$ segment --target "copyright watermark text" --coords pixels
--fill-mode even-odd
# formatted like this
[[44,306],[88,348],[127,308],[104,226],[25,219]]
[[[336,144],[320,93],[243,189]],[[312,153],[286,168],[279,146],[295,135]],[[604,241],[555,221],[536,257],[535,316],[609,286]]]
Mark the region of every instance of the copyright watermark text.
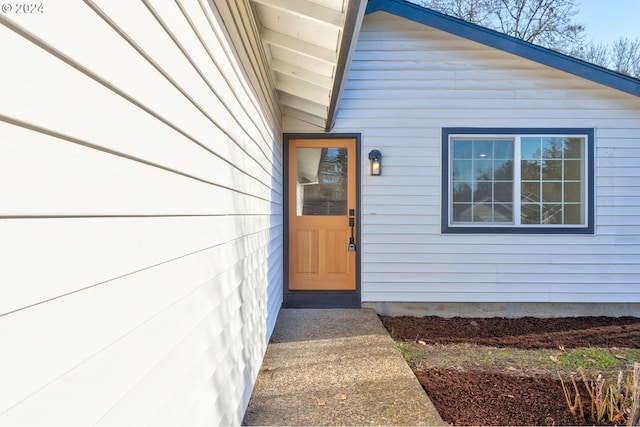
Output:
[[0,5],[0,11],[5,14],[44,14],[45,10],[44,3],[38,3],[16,2],[5,2]]

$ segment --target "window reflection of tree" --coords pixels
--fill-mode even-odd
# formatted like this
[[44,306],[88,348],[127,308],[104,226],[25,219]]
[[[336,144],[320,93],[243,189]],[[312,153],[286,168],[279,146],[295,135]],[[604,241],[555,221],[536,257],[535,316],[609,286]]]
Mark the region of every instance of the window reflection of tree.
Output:
[[469,181],[454,181],[453,190],[453,200],[457,207],[454,214],[454,220],[461,221],[486,222],[511,222],[513,218],[513,160],[482,160],[490,163],[491,167],[485,167]]
[[336,216],[347,214],[348,178],[348,150],[345,148],[323,148],[318,169],[318,184],[306,186],[303,215],[313,215]]
[[[563,206],[567,198],[563,191],[563,183],[574,176],[566,176],[574,173],[567,169],[566,159],[577,159],[572,161],[581,166],[583,139],[579,138],[540,138],[541,147],[529,158],[521,161],[521,167],[522,183],[521,187],[522,219],[522,224],[564,224]],[[575,194],[570,197],[575,199]]]

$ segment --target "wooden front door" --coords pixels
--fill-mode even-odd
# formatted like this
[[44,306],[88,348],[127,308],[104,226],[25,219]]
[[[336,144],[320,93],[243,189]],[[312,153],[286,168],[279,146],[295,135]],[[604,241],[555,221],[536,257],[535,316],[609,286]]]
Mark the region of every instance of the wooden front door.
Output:
[[288,202],[288,236],[289,254],[288,289],[294,291],[304,290],[321,291],[343,291],[356,290],[356,253],[357,249],[356,234],[356,140],[352,138],[340,139],[289,139]]

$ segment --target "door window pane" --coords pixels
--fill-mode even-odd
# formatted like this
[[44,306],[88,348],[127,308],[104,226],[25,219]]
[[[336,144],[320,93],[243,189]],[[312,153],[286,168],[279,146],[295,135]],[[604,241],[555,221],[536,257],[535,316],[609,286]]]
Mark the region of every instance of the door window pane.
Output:
[[348,216],[348,148],[296,148],[297,184],[297,216]]

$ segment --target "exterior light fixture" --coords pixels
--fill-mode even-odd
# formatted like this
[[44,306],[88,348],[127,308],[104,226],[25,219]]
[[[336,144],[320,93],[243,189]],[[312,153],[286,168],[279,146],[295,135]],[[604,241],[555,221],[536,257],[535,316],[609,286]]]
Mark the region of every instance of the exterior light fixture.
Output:
[[373,150],[369,152],[368,156],[370,160],[370,167],[371,165],[370,174],[372,176],[380,176],[381,174],[381,152],[378,150]]

